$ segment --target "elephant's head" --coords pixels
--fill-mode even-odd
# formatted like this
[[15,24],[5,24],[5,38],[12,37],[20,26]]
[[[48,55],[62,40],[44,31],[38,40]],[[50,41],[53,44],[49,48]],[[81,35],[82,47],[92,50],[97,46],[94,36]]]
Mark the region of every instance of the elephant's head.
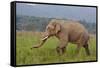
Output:
[[44,36],[42,40],[45,40],[51,36],[53,36],[57,34],[61,29],[61,25],[54,20],[50,22],[47,26],[45,31]]
[[42,40],[39,45],[38,43],[37,45],[32,47],[33,48],[37,48],[41,47],[44,43],[49,37],[57,35],[59,31],[60,32],[61,31],[61,27],[60,23],[59,23],[55,20],[54,20],[50,21],[50,22],[47,26],[45,30],[45,32],[44,32],[42,37],[44,37],[40,40]]

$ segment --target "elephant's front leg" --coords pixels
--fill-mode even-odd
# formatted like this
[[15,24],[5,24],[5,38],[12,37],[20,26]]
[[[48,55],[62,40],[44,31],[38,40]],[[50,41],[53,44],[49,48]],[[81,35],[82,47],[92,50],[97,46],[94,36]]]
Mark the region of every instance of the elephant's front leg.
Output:
[[61,55],[65,53],[67,43],[63,41],[61,41],[59,45],[56,49],[58,54]]

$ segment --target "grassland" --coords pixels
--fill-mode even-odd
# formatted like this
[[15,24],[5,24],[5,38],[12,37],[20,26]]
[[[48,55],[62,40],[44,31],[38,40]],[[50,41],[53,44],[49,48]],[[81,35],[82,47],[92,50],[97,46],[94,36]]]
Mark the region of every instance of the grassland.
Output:
[[87,56],[85,52],[84,48],[81,48],[79,56],[75,56],[75,52],[76,46],[77,45],[69,43],[67,49],[66,48],[66,53],[64,55],[60,56],[56,53],[56,49],[55,49],[57,46],[59,42],[59,41],[56,37],[52,37],[46,41],[46,42],[42,47],[35,49],[36,48],[32,49],[29,49],[34,45],[35,45],[40,41],[41,35],[40,33],[36,32],[17,32],[16,37],[16,61],[17,65],[24,65],[37,64],[41,64],[56,63],[70,62],[74,62],[87,61],[92,61],[96,60],[96,39],[95,37],[91,37],[89,44],[89,47],[91,52],[91,56]]

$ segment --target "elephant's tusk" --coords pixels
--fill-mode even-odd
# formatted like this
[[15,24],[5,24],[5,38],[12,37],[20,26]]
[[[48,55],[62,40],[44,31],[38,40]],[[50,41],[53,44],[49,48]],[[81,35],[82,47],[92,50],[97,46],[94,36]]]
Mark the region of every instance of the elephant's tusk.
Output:
[[47,36],[42,39],[40,40],[44,40],[48,38],[48,36]]

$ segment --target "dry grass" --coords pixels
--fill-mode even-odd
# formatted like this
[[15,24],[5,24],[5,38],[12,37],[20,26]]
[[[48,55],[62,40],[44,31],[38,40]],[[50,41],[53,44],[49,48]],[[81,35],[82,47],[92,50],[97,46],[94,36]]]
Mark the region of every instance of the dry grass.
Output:
[[34,45],[37,44],[41,37],[41,34],[43,33],[37,32],[27,32],[23,31],[25,32],[17,32],[17,37],[16,42],[17,46],[16,44],[16,51],[17,49],[16,54],[17,54],[16,56],[17,62],[16,60],[18,66],[19,65],[23,65],[38,64],[53,63],[57,63],[70,62],[74,62],[87,61],[91,61],[96,60],[96,38],[92,37],[91,37],[89,45],[90,45],[89,47],[91,52],[91,56],[86,56],[86,54],[84,48],[82,48],[78,57],[74,55],[76,54],[75,53],[76,45],[69,43],[67,49],[66,49],[67,51],[64,55],[60,56],[56,53],[56,49],[55,49],[57,46],[59,42],[59,40],[57,38],[53,37],[52,37],[49,39],[47,41],[41,48],[35,49],[31,49],[33,50],[29,49]]

